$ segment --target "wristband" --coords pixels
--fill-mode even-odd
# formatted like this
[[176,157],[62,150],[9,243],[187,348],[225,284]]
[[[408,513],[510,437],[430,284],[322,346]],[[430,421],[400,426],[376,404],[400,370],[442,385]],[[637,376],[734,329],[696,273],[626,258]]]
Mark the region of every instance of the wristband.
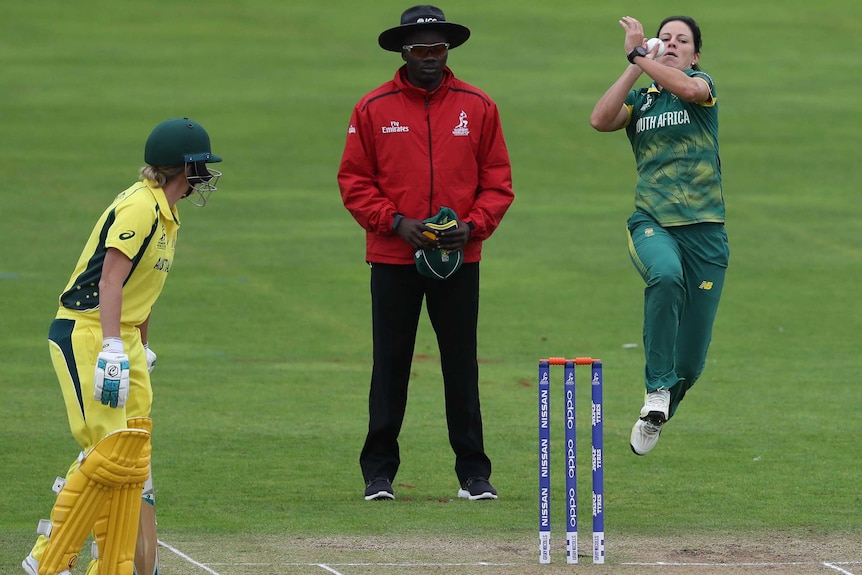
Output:
[[392,225],[392,230],[397,230],[397,229],[401,222],[404,217],[404,215],[398,212],[394,213],[394,217]]
[[120,354],[124,353],[123,342],[121,338],[113,337],[103,337],[102,350],[103,352],[116,353]]

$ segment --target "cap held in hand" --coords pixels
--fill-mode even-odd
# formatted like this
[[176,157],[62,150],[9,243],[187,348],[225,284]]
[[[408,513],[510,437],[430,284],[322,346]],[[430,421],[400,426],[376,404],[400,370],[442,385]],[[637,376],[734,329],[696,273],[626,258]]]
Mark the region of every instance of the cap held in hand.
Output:
[[[436,248],[418,249],[414,255],[416,266],[420,274],[435,279],[444,280],[452,276],[461,266],[463,262],[463,250],[450,251],[434,247]],[[436,215],[423,221],[426,226],[438,232],[454,229],[458,228],[458,219],[454,211],[446,207],[441,207]]]

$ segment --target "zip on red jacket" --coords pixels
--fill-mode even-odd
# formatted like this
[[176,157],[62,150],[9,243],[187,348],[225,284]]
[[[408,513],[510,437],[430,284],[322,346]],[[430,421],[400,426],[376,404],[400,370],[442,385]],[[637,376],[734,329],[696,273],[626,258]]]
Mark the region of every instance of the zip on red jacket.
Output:
[[392,228],[394,216],[398,212],[408,218],[425,219],[434,215],[443,206],[453,209],[460,220],[473,226],[470,239],[463,249],[465,263],[480,261],[482,242],[494,232],[514,198],[510,163],[496,104],[482,91],[456,78],[447,66],[440,86],[430,93],[407,82],[406,67],[401,67],[394,78],[364,96],[353,109],[338,177],[338,181],[344,205],[366,232],[366,261],[375,263],[414,264],[413,249]]

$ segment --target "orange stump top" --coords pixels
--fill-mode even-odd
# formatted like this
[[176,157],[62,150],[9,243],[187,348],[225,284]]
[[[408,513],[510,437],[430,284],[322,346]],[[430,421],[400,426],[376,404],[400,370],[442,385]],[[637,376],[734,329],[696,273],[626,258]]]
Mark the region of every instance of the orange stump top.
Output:
[[564,365],[568,362],[572,362],[576,365],[589,365],[602,361],[598,358],[584,357],[578,357],[569,359],[562,357],[550,357],[546,359],[540,359],[541,362],[547,362],[551,365]]

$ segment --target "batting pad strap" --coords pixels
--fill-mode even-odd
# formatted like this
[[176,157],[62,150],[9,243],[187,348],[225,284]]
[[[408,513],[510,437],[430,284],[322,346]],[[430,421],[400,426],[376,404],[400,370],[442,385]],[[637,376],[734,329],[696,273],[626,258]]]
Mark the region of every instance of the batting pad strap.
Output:
[[37,528],[37,534],[47,537],[50,537],[52,530],[53,525],[51,519],[40,519]]
[[65,485],[66,481],[65,478],[61,477],[57,477],[52,487],[52,490],[57,494],[59,494],[62,489]]
[[[52,575],[67,570],[72,570],[77,562],[78,554],[90,532],[117,489],[137,480],[141,485],[146,477],[146,469],[141,479],[136,478],[142,474],[138,470],[142,454],[149,442],[150,433],[139,429],[121,429],[107,435],[87,454],[76,471],[71,474],[58,496],[52,512],[52,531],[44,553],[39,563],[39,575]],[[100,571],[104,575],[115,575],[116,571]],[[149,462],[149,451],[147,450],[147,466]],[[138,521],[136,513],[133,521]]]

